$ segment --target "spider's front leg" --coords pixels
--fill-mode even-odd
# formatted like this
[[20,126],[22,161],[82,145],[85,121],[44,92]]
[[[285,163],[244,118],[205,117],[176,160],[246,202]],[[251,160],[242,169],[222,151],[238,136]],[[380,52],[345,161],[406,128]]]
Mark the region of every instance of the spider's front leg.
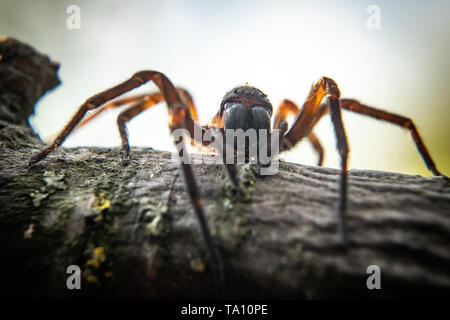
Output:
[[125,166],[129,163],[130,159],[129,153],[130,149],[127,129],[125,124],[140,113],[163,100],[162,94],[157,93],[146,97],[137,103],[131,106],[119,114],[117,119],[117,123],[122,142],[121,151],[122,162]]
[[[339,184],[338,223],[338,228],[344,245],[347,241],[346,220],[347,196],[347,165],[349,149],[346,135],[341,115],[341,110],[339,104],[339,100],[340,92],[335,82],[329,78],[324,77],[314,82],[306,100],[296,118],[293,124],[282,140],[280,152],[290,149],[304,137],[310,135],[312,128],[327,111],[324,106],[330,111],[332,121],[334,128],[337,141],[337,146],[341,159],[341,168]],[[320,103],[326,98],[326,105]]]
[[[159,92],[151,94],[141,94],[117,99],[106,103],[87,116],[82,118],[82,121],[74,128],[74,132],[80,129],[104,112],[108,110],[118,108],[131,103],[135,103],[120,113],[117,119],[117,123],[122,142],[121,150],[122,162],[126,166],[129,162],[130,158],[129,154],[130,150],[126,123],[144,111],[164,100],[163,95]],[[186,90],[181,88],[176,88],[185,105],[187,105],[193,120],[198,121],[197,111],[191,95]]]
[[[119,114],[117,119],[117,123],[122,142],[121,150],[122,162],[125,165],[129,163],[130,159],[130,154],[129,156],[130,149],[127,130],[126,123],[147,109],[160,102],[164,99],[162,93],[154,93],[146,96],[137,103],[131,106]],[[196,121],[198,120],[197,112],[192,98],[189,93],[185,90],[180,88],[176,88],[184,104],[188,106],[190,114],[193,120]]]
[[[294,102],[290,100],[286,99],[281,102],[281,103],[277,109],[274,119],[273,128],[276,129],[279,127],[281,122],[283,121],[287,123],[287,118],[289,115],[294,116],[298,115],[300,110]],[[318,155],[318,161],[317,165],[322,167],[324,158],[324,150],[317,136],[311,131],[307,138],[311,143],[314,149]],[[319,109],[320,116],[317,116],[315,121],[317,122],[323,114],[327,113],[327,109],[325,105],[322,105]],[[314,123],[311,125],[314,126]]]
[[[314,83],[307,98],[292,127],[283,138],[281,150],[288,150],[304,137],[308,135],[313,127],[324,114],[329,110],[335,131],[337,141],[337,145],[341,158],[341,172],[340,179],[338,212],[340,217],[339,222],[342,238],[346,241],[346,227],[345,222],[347,198],[347,162],[349,150],[347,139],[341,115],[341,109],[347,110],[372,117],[379,120],[383,120],[397,125],[409,130],[415,144],[427,167],[434,175],[438,176],[442,175],[436,166],[412,120],[409,118],[371,107],[352,99],[339,99],[340,93],[337,85],[332,79],[323,77]],[[324,110],[321,100],[325,98],[327,100],[325,105],[328,110]],[[449,178],[444,176],[447,184]]]
[[[35,156],[30,161],[30,165],[37,163],[62,144],[65,139],[73,130],[89,110],[95,109],[107,102],[127,92],[140,86],[149,81],[153,81],[160,90],[169,108],[169,127],[172,133],[177,129],[187,129],[191,135],[195,137],[196,130],[203,130],[192,117],[188,107],[183,102],[175,87],[165,75],[156,71],[142,71],[135,74],[128,80],[118,85],[96,95],[88,99],[85,103],[81,105],[76,113],[50,146]],[[182,163],[181,167],[184,175],[189,195],[196,215],[200,225],[203,238],[205,242],[208,259],[210,265],[213,273],[215,282],[220,293],[222,293],[224,281],[223,263],[221,257],[213,240],[205,216],[202,204],[200,198],[200,193],[190,164]],[[184,147],[182,143],[177,143],[177,147]]]

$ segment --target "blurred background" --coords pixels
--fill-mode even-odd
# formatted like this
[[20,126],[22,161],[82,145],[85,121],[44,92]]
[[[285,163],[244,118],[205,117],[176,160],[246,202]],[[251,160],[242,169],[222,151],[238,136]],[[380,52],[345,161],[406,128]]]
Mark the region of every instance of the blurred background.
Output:
[[[164,72],[176,85],[187,88],[193,96],[202,122],[207,123],[217,111],[223,95],[234,86],[248,83],[265,91],[275,108],[286,97],[301,105],[313,81],[324,75],[336,80],[344,97],[355,98],[369,105],[410,117],[414,120],[439,169],[450,176],[450,86],[450,46],[449,1],[267,1],[255,0],[227,1],[185,0],[154,1],[142,0],[114,1],[0,0],[0,34],[11,36],[28,43],[61,64],[59,75],[63,83],[39,101],[35,115],[29,121],[42,138],[50,137],[60,130],[82,102],[91,96],[130,77],[136,70],[153,69]],[[430,176],[408,132],[396,126],[345,111],[344,120],[350,144],[350,168],[394,171]],[[168,119],[166,106],[160,104],[128,123],[131,146],[149,146],[161,150],[174,150],[167,126]],[[121,144],[116,124],[119,109],[104,114],[69,137],[64,146],[99,146],[116,147]],[[330,117],[323,117],[315,131],[325,147],[325,166],[338,167],[339,161]],[[283,157],[287,161],[315,165],[316,156],[309,142],[305,141]],[[67,7],[77,5],[82,13],[80,29],[67,29]],[[379,29],[368,28],[374,12],[367,8],[373,4],[380,9]],[[151,92],[156,88],[151,83],[135,92]]]

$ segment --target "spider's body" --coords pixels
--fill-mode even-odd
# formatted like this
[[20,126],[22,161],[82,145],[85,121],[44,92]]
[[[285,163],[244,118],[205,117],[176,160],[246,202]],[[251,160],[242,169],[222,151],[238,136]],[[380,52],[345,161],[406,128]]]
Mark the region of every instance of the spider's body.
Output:
[[[345,225],[347,194],[347,163],[349,150],[341,113],[342,109],[358,113],[395,124],[409,130],[416,145],[426,165],[434,175],[440,175],[425,145],[411,119],[394,114],[362,104],[356,100],[340,98],[340,92],[337,85],[332,79],[324,77],[314,82],[301,109],[291,100],[283,100],[275,113],[272,130],[270,126],[273,108],[266,95],[256,88],[249,86],[235,87],[224,96],[219,110],[209,125],[199,125],[196,109],[192,98],[187,91],[175,87],[165,75],[156,71],[141,71],[132,76],[129,80],[96,95],[86,100],[50,146],[32,158],[29,164],[35,164],[47,156],[51,151],[60,146],[72,130],[83,125],[105,110],[127,104],[134,103],[120,114],[117,121],[122,141],[122,155],[125,165],[129,160],[130,151],[125,123],[140,113],[165,99],[170,117],[169,126],[173,134],[176,129],[185,129],[194,138],[196,132],[205,132],[212,128],[224,135],[227,129],[256,130],[260,137],[260,130],[270,138],[276,130],[280,133],[279,141],[280,145],[279,152],[287,151],[304,138],[308,138],[319,155],[318,166],[323,162],[323,149],[318,139],[313,132],[313,127],[326,114],[330,114],[336,137],[337,145],[341,160],[341,169],[339,181],[339,200],[337,205],[338,229],[345,244],[348,240]],[[190,164],[182,162],[181,165],[188,191],[204,237],[210,264],[215,276],[218,286],[222,287],[224,283],[221,257],[212,238],[200,199],[200,193]],[[157,93],[140,95],[113,100],[115,98],[149,81],[153,81],[161,91]],[[225,168],[236,190],[241,189],[234,164],[226,163]],[[289,127],[286,121],[289,115],[294,115],[295,119]],[[98,110],[82,121],[87,112],[94,109]],[[196,143],[209,145],[201,140],[195,140]],[[178,148],[184,147],[184,142],[176,144]]]
[[[244,141],[245,160],[253,157],[249,149],[252,147],[255,152],[254,156],[258,159],[259,141],[264,134],[267,142],[271,135],[271,127],[270,127],[273,108],[267,97],[263,92],[256,88],[247,85],[234,88],[226,93],[221,103],[220,108],[216,116],[220,121],[216,126],[220,128],[224,133],[228,130],[238,133],[254,133],[255,140],[249,138]],[[235,138],[231,141],[235,156],[239,153],[237,139]],[[225,134],[225,142],[227,140]]]

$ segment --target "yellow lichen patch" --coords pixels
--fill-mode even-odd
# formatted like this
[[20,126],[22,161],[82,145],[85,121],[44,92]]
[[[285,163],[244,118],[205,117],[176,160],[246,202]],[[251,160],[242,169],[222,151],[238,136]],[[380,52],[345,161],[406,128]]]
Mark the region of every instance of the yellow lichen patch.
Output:
[[92,258],[90,259],[86,262],[86,266],[91,266],[95,269],[98,269],[102,263],[106,260],[106,256],[103,247],[98,247],[94,249],[92,254]]
[[88,274],[87,278],[86,278],[89,283],[98,283],[98,277],[95,275],[91,275],[93,274],[89,275]]
[[192,259],[190,264],[192,269],[197,272],[204,272],[205,268],[205,263],[199,258],[194,258],[196,259]]
[[108,278],[112,277],[113,274],[112,271],[107,271],[108,272],[105,272],[104,276],[106,277],[104,278]]
[[95,209],[100,212],[106,209],[111,207],[111,203],[110,200],[106,200],[105,198],[105,195],[106,194],[102,193],[98,196],[100,197],[96,199],[95,205]]

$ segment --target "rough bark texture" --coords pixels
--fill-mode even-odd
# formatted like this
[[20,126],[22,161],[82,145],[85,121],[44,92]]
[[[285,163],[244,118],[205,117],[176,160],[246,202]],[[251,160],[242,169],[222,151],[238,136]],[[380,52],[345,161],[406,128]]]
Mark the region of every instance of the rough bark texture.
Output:
[[[0,155],[0,275],[0,295],[11,297],[78,297],[185,298],[210,297],[213,289],[199,228],[186,193],[180,170],[167,153],[144,148],[133,148],[131,165],[122,167],[118,149],[96,148],[61,148],[33,168],[26,167],[30,156],[44,146],[29,127],[27,119],[40,96],[57,84],[57,66],[28,46],[12,39],[1,39],[0,44],[0,140],[2,151]],[[450,296],[450,189],[441,178],[428,178],[385,172],[352,170],[350,174],[348,223],[351,243],[341,248],[336,230],[336,206],[338,198],[338,170],[281,162],[279,173],[273,176],[258,177],[253,166],[240,166],[246,196],[233,196],[221,165],[195,165],[208,220],[225,262],[226,278],[226,297],[276,298],[407,297]],[[77,264],[82,269],[82,290],[68,290],[66,267]],[[373,264],[381,267],[381,290],[368,290],[366,284],[368,266]]]

